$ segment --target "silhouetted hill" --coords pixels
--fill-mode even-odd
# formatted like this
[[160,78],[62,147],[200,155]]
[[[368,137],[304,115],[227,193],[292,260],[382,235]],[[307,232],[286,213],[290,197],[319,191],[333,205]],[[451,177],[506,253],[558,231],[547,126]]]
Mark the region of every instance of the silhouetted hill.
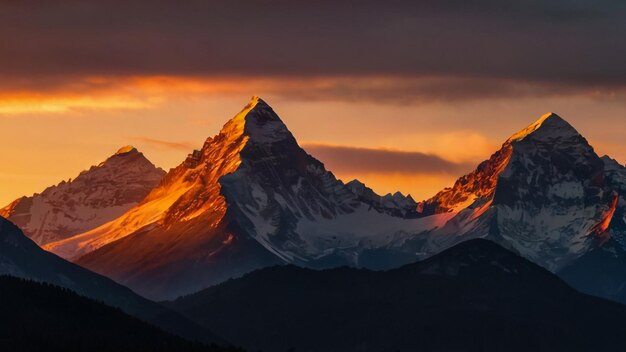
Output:
[[128,315],[117,309],[78,295],[69,290],[46,284],[38,283],[8,276],[0,276],[0,346],[2,351],[211,351],[216,352],[229,350],[218,347],[207,347],[197,343],[192,343],[163,331]]
[[124,312],[148,322],[178,336],[191,340],[197,340],[201,342],[227,344],[223,340],[179,314],[163,307],[136,294],[132,291],[108,278],[89,271],[40,248],[37,244],[25,236],[19,228],[9,221],[0,216],[0,275],[7,275],[52,284],[69,289],[79,294],[104,303],[110,306],[121,308]]
[[488,240],[469,240],[427,260],[397,269],[383,272],[345,268],[318,271],[291,266],[266,268],[168,303],[168,305],[226,338],[254,351],[286,351],[292,348],[296,351],[478,351],[619,351],[623,350],[626,333],[626,306],[578,293],[550,272]]

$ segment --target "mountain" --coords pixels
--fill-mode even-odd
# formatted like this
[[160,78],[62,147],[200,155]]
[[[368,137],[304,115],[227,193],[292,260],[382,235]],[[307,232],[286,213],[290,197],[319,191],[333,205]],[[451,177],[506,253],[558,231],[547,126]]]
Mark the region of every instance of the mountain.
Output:
[[244,109],[226,124],[217,136],[207,139],[201,150],[195,151],[181,164],[166,175],[161,183],[139,204],[117,219],[98,228],[66,240],[50,244],[46,248],[92,270],[113,278],[147,297],[158,299],[170,298],[197,291],[205,287],[265,266],[289,263],[321,268],[339,265],[359,265],[359,253],[365,248],[380,248],[407,236],[413,231],[433,228],[450,214],[419,219],[410,198],[399,194],[381,198],[354,182],[347,186],[325,169],[323,164],[304,151],[272,108],[256,96]]
[[192,343],[164,332],[146,323],[125,314],[121,311],[78,295],[68,290],[49,285],[6,276],[0,276],[0,327],[0,344],[5,351],[170,351],[224,351],[228,349],[215,346],[206,347],[198,343]]
[[[180,165],[168,173],[160,184],[144,200],[117,219],[80,235],[50,244],[46,248],[94,271],[110,277],[153,299],[165,299],[187,294],[265,266],[291,264],[312,268],[326,268],[344,265],[374,269],[389,269],[431,256],[468,239],[487,238],[558,274],[588,254],[617,253],[616,269],[621,267],[621,252],[611,252],[610,248],[624,248],[626,235],[626,203],[621,195],[626,189],[624,167],[607,158],[601,158],[575,128],[556,114],[549,113],[505,141],[500,149],[473,171],[430,199],[419,203],[399,193],[380,196],[357,179],[344,185],[318,161],[303,150],[278,116],[264,101],[255,97],[245,109],[228,122],[216,137],[207,139],[202,149],[194,152]],[[583,292],[596,292],[591,286],[569,281]],[[616,299],[618,287],[614,287],[601,296]],[[621,283],[622,278],[612,278],[597,287],[611,287],[611,280]]]
[[[624,167],[609,158],[600,158],[586,140],[568,123],[556,114],[550,113],[508,139],[490,159],[480,164],[475,171],[459,179],[453,187],[444,190],[418,206],[423,216],[446,213],[457,213],[446,225],[418,236],[404,249],[431,255],[462,241],[473,238],[489,238],[560,275],[579,290],[626,303],[623,287],[626,277],[620,273],[626,271],[626,258],[623,245],[625,204],[623,196],[626,187]],[[611,266],[611,272],[605,271],[598,275],[600,263]]]
[[80,173],[75,179],[62,182],[30,197],[21,197],[0,210],[0,215],[15,223],[33,240],[40,245],[64,239],[99,226],[116,218],[143,199],[159,182],[166,172],[156,167],[141,153],[133,147],[127,146],[120,149],[112,156],[100,164]]
[[104,303],[110,306],[119,308],[131,315],[151,323],[171,333],[193,340],[199,340],[205,342],[221,342],[222,340],[204,329],[189,321],[184,317],[138,295],[129,289],[116,283],[110,279],[84,269],[40,248],[37,244],[25,236],[19,228],[4,218],[0,217],[0,275],[7,275],[56,285],[74,291],[79,294]]
[[478,239],[465,242],[426,260],[388,271],[371,271],[362,269],[342,268],[318,271],[292,266],[265,268],[167,304],[194,320],[253,351],[398,351],[588,351],[592,350],[619,351],[623,349],[623,337],[625,332],[626,306],[578,293],[548,271],[487,240]]
[[434,248],[446,241],[454,242],[468,238],[488,236],[516,250],[528,258],[552,270],[557,270],[565,263],[585,252],[596,243],[602,241],[602,236],[606,232],[605,219],[610,218],[617,193],[608,187],[605,176],[604,164],[584,138],[567,122],[555,114],[547,114],[527,128],[511,137],[489,160],[484,162],[473,172],[459,179],[452,188],[444,190],[423,204],[424,215],[460,210],[458,215],[432,237]]

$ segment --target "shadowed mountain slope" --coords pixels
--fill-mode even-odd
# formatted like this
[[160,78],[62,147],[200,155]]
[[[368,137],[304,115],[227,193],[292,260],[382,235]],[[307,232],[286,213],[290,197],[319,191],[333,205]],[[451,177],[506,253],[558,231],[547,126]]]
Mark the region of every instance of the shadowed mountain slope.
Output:
[[186,351],[227,351],[227,349],[215,346],[209,347],[187,341],[164,332],[157,328],[125,314],[121,311],[78,295],[71,291],[54,286],[6,276],[0,276],[0,335],[0,345],[4,351]]
[[385,272],[377,272],[361,269],[341,268],[318,271],[290,266],[266,268],[168,303],[171,307],[228,338],[238,341],[250,350],[285,351],[291,348],[296,351],[583,351],[595,350],[616,351],[623,349],[623,337],[626,332],[626,306],[578,293],[548,271],[487,240],[477,239],[462,243],[427,260]]

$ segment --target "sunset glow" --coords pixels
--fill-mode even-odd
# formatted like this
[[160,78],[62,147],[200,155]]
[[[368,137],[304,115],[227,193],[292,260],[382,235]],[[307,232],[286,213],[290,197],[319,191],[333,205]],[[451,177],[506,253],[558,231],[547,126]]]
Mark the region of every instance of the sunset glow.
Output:
[[[122,145],[134,144],[161,168],[172,168],[217,131],[253,95],[263,96],[279,113],[302,145],[326,147],[312,149],[343,180],[358,177],[382,193],[398,190],[425,199],[486,158],[515,130],[550,110],[567,117],[590,141],[599,152],[626,163],[622,131],[626,128],[625,88],[621,74],[622,56],[599,57],[595,52],[610,51],[622,42],[619,36],[594,36],[605,31],[607,22],[617,34],[625,22],[614,16],[601,21],[550,21],[550,5],[532,5],[538,17],[532,22],[533,33],[521,33],[516,21],[525,21],[528,8],[515,5],[512,13],[462,10],[459,18],[446,9],[448,5],[399,6],[407,11],[398,11],[372,4],[353,9],[318,3],[328,17],[310,16],[311,11],[283,11],[286,5],[270,4],[258,7],[254,30],[221,20],[242,12],[235,3],[218,7],[202,3],[193,9],[178,8],[182,15],[171,17],[159,7],[100,5],[62,8],[52,4],[41,7],[8,3],[3,5],[4,48],[0,49],[0,151],[0,185],[0,205],[41,190],[102,161]],[[365,149],[398,154],[406,152],[435,156],[448,163],[446,171],[415,167],[410,172],[402,165],[381,172],[374,163],[358,165],[358,170],[346,168],[329,147],[340,147],[345,156]],[[564,31],[577,41],[566,41],[558,34]],[[99,18],[114,13],[119,17]]]
[[[520,125],[546,110],[563,111],[584,133],[598,150],[620,160],[626,160],[626,149],[620,141],[619,126],[626,128],[626,121],[619,117],[626,109],[620,104],[584,97],[525,98],[521,101],[494,99],[456,101],[450,104],[435,101],[411,102],[327,97],[327,90],[342,84],[361,87],[368,79],[314,78],[266,78],[138,76],[124,77],[93,77],[79,80],[48,91],[32,89],[0,92],[0,128],[7,133],[0,142],[4,151],[0,157],[5,166],[0,175],[0,181],[12,187],[0,187],[0,203],[7,204],[19,196],[31,194],[60,181],[75,176],[81,171],[99,162],[123,145],[134,144],[158,165],[167,169],[176,165],[193,149],[199,148],[206,137],[216,133],[224,122],[252,95],[261,94],[271,101],[305,148],[320,145],[379,149],[384,151],[416,152],[434,155],[460,166],[454,172],[410,171],[396,170],[380,171],[375,164],[366,165],[360,170],[346,170],[341,160],[336,160],[331,153],[319,156],[338,177],[347,181],[357,177],[381,193],[400,191],[420,199],[428,198],[490,155]],[[603,129],[586,116],[599,116],[615,125],[616,129]],[[384,78],[385,85],[390,85],[393,79]],[[396,85],[406,84],[406,79],[399,79]],[[33,162],[23,162],[25,155]],[[27,131],[28,139],[20,137]]]
[[68,350],[101,351],[441,351],[624,350],[626,308],[626,0],[496,0],[221,1],[67,0],[62,1],[0,1],[0,322],[0,349],[10,351]]

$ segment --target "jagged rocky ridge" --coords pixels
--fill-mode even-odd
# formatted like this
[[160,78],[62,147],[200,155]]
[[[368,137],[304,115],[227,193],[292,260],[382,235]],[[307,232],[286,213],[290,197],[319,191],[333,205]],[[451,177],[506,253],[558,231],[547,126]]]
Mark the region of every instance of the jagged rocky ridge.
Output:
[[[615,214],[623,214],[623,166],[599,158],[586,140],[567,122],[555,114],[546,114],[533,124],[509,138],[497,152],[475,170],[429,200],[419,203],[398,193],[381,197],[358,181],[343,184],[302,149],[274,111],[262,100],[254,98],[244,110],[225,125],[220,134],[207,140],[201,150],[193,152],[180,166],[172,170],[144,201],[114,221],[84,234],[50,245],[49,249],[66,257],[75,258],[78,263],[117,280],[152,298],[169,298],[199,289],[268,265],[289,263],[316,268],[346,265],[380,269],[390,268],[428,257],[467,239],[488,238],[557,273],[569,268],[588,253],[612,253],[618,249],[625,227]],[[615,298],[615,292],[603,296]]]
[[255,97],[244,110],[227,123],[217,136],[207,139],[202,149],[194,152],[180,165],[168,173],[160,184],[138,205],[114,221],[88,232],[67,240],[51,244],[47,248],[63,256],[76,259],[79,264],[111,277],[150,297],[169,298],[196,290],[267,265],[291,263],[315,267],[325,267],[337,265],[362,265],[360,253],[363,249],[378,248],[389,245],[419,229],[429,229],[439,225],[438,219],[449,217],[448,213],[428,218],[418,218],[412,199],[398,194],[389,197],[365,196],[366,187],[356,190],[354,182],[347,186],[333,176],[322,164],[299,147],[295,139],[274,111],[262,100]]
[[89,230],[115,219],[140,201],[159,183],[165,172],[151,163],[143,154],[133,147],[127,146],[119,149],[116,153],[100,164],[80,173],[75,179],[62,182],[30,197],[21,197],[0,210],[0,215],[17,224],[30,238],[40,245],[61,240]]
[[424,252],[433,253],[466,239],[477,237],[488,237],[518,252],[541,265],[554,271],[558,270],[590,249],[608,239],[607,232],[619,193],[608,182],[604,163],[589,144],[571,125],[555,114],[546,114],[531,126],[511,137],[489,160],[484,162],[473,172],[459,179],[452,188],[444,190],[431,199],[423,203],[423,215],[442,213],[458,210],[458,214],[443,227],[424,237],[426,244],[419,244]]
[[425,216],[459,210],[458,214],[442,227],[416,237],[407,246],[428,256],[462,241],[473,238],[489,238],[558,274],[578,290],[626,303],[625,277],[626,257],[624,253],[624,192],[626,188],[624,167],[608,157],[600,158],[586,140],[568,123],[556,114],[546,114],[539,120],[505,142],[502,148],[473,172],[459,179],[452,188],[444,190],[431,199],[419,204]]

